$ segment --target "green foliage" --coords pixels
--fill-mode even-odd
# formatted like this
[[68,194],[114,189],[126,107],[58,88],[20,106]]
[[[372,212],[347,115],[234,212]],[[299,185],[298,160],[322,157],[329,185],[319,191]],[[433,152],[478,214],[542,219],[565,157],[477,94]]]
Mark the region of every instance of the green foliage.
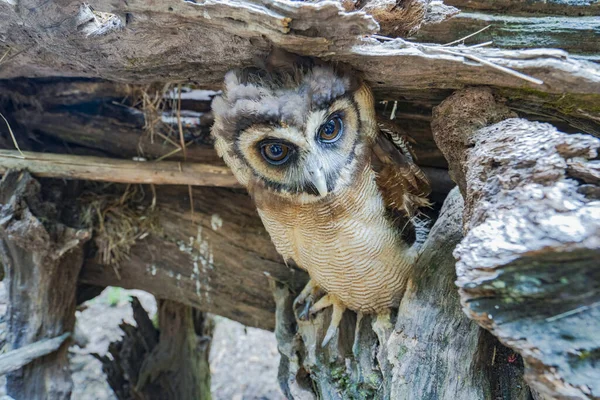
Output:
[[127,294],[123,288],[115,287],[109,287],[107,291],[107,302],[110,307],[115,307],[124,302],[129,302],[132,298]]

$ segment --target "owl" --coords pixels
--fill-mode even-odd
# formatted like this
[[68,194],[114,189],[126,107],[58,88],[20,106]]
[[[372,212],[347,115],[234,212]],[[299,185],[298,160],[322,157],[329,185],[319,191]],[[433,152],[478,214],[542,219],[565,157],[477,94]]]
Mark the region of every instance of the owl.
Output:
[[362,313],[379,313],[397,306],[404,292],[407,279],[427,235],[426,223],[418,217],[418,208],[428,206],[429,184],[424,174],[416,165],[407,143],[395,132],[381,129],[376,119],[373,96],[369,87],[356,75],[328,66],[313,66],[283,72],[249,69],[229,72],[225,77],[223,93],[213,101],[214,124],[212,130],[217,151],[252,197],[262,220],[277,250],[285,260],[291,260],[310,275],[310,281],[295,301],[295,306],[304,305],[299,317],[304,318],[327,307],[333,307],[331,322],[323,341],[324,346],[334,336],[346,308]]

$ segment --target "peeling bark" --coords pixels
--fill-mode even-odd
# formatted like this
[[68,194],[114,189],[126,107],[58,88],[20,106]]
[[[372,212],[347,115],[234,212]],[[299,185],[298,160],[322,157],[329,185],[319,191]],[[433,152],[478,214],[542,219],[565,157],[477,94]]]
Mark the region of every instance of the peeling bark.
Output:
[[117,3],[110,1],[98,1],[93,4],[96,11],[111,13],[121,21],[112,29],[103,30],[101,35],[86,36],[80,27],[81,2],[71,0],[58,4],[32,0],[19,0],[19,6],[0,1],[0,35],[3,39],[0,53],[8,52],[3,62],[0,78],[62,76],[97,77],[131,83],[166,82],[193,82],[206,87],[219,88],[225,74],[229,69],[260,64],[274,47],[307,56],[322,58],[332,62],[345,62],[364,74],[367,81],[379,93],[406,95],[412,90],[427,88],[431,96],[440,90],[461,88],[467,85],[494,85],[499,87],[526,88],[552,93],[599,93],[600,79],[597,65],[572,59],[564,52],[546,50],[524,51],[500,51],[492,49],[473,49],[469,52],[543,80],[544,86],[528,84],[513,76],[469,61],[460,55],[450,54],[400,41],[386,43],[367,37],[378,32],[378,25],[373,17],[362,11],[346,12],[339,2],[225,1],[149,3],[139,0]]
[[600,371],[597,366],[600,349],[599,324],[600,296],[598,260],[600,255],[600,204],[598,195],[598,161],[594,159],[600,146],[600,140],[589,135],[561,133],[550,125],[512,118],[493,124],[501,116],[509,116],[504,106],[495,103],[487,89],[469,89],[452,95],[434,111],[433,132],[439,146],[448,157],[452,174],[465,196],[464,239],[456,249],[458,284],[465,313],[523,356],[526,366],[527,381],[540,393],[555,398],[572,398],[583,399],[600,397]]
[[[14,350],[46,339],[50,339],[73,331],[75,320],[75,297],[77,278],[83,262],[83,244],[90,238],[90,232],[68,227],[59,222],[60,206],[42,198],[40,185],[28,173],[13,171],[6,174],[0,184],[0,249],[6,273],[6,283],[8,291],[8,343]],[[7,374],[7,394],[18,399],[70,399],[72,384],[67,355],[68,341],[60,346],[57,351],[36,359],[14,372]]]

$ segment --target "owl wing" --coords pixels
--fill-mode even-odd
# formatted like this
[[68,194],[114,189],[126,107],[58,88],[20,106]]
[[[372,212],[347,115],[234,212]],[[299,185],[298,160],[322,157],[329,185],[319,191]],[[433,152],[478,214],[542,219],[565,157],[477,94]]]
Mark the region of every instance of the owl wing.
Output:
[[377,174],[377,184],[382,195],[387,208],[395,214],[399,212],[408,218],[412,218],[419,207],[427,207],[431,205],[427,197],[431,191],[428,180],[424,173],[414,162],[414,156],[407,140],[401,135],[391,130],[380,127],[380,132],[373,147],[372,165]]

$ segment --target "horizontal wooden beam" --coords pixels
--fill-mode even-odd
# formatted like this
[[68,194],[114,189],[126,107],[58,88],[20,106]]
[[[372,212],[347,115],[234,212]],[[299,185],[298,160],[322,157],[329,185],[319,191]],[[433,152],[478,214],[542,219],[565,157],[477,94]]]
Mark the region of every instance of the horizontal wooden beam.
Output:
[[0,150],[0,173],[4,174],[10,169],[25,169],[37,177],[44,177],[126,183],[154,184],[159,185],[182,185],[228,187],[240,187],[230,170],[226,167],[195,163],[171,162],[146,162],[104,158],[100,157],[24,152],[22,157],[18,151],[10,150]]
[[[0,150],[0,175],[12,169],[21,170],[27,170],[34,176],[45,178],[75,179],[122,183],[172,185],[210,186],[219,187],[238,188],[242,187],[237,181],[228,167],[208,164],[177,162],[155,162],[133,161],[101,157],[29,152],[23,152],[23,157],[17,150]],[[445,169],[424,167],[423,170],[430,180],[434,189],[434,193],[445,196],[454,185],[450,179]]]

